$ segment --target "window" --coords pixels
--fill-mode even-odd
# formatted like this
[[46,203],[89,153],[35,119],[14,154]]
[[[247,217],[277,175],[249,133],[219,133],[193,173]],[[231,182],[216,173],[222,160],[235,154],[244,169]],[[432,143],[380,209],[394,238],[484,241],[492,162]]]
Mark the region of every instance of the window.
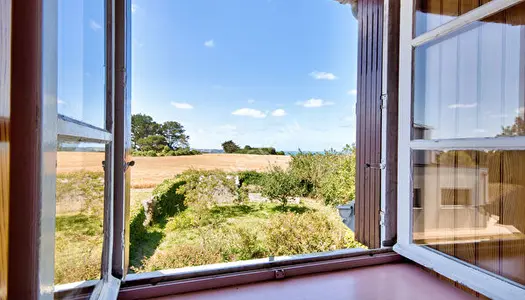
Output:
[[[132,168],[130,219],[130,274],[128,279],[161,269],[178,269],[187,267],[218,268],[212,264],[236,262],[239,266],[280,257],[362,247],[354,239],[353,233],[343,222],[336,207],[354,200],[355,187],[355,115],[357,60],[357,21],[352,15],[351,6],[331,1],[306,1],[296,0],[275,2],[257,1],[157,1],[137,0],[132,18],[133,68],[131,75],[133,99],[132,112],[132,154],[136,165]],[[314,24],[312,18],[331,21]]]
[[[517,285],[525,284],[525,201],[525,176],[522,170],[525,163],[525,141],[523,131],[525,96],[525,4],[520,1],[481,1],[430,1],[404,1],[406,5],[401,12],[400,101],[399,182],[406,182],[399,187],[399,240],[396,251],[447,276],[487,295],[501,296],[504,288],[507,294],[502,297],[524,296],[524,290]],[[411,31],[413,14],[415,31]],[[417,188],[423,192],[409,193]],[[492,285],[481,284],[482,280]]]
[[114,291],[116,281],[111,272],[112,263],[113,203],[114,103],[111,81],[112,62],[112,29],[106,25],[114,8],[110,0],[87,1],[58,1],[57,6],[49,5],[44,11],[44,19],[56,20],[56,36],[50,35],[44,37],[44,44],[49,45],[44,52],[56,55],[57,60],[47,59],[44,63],[53,64],[44,74],[44,81],[54,85],[46,95],[50,105],[44,105],[44,115],[53,121],[45,122],[45,132],[44,145],[53,145],[44,159],[48,163],[56,157],[56,169],[47,171],[54,182],[43,185],[45,198],[53,199],[55,228],[54,235],[54,251],[46,252],[48,261],[54,262],[54,274],[55,292],[59,293],[73,286],[89,284],[95,286],[92,296],[105,298],[109,291]]

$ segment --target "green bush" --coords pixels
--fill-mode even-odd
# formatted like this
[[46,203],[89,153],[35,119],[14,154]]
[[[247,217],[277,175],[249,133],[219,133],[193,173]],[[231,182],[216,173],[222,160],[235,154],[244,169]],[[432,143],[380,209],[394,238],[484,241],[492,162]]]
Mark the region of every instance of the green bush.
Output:
[[271,254],[276,256],[283,255],[289,255],[330,251],[339,249],[360,247],[361,245],[354,240],[353,234],[342,222],[338,221],[332,220],[322,213],[316,212],[308,212],[301,214],[296,214],[292,213],[276,215],[269,220],[268,225],[265,229],[266,240],[265,243]]
[[268,173],[265,174],[263,178],[261,191],[263,196],[275,201],[280,201],[283,207],[287,204],[289,198],[300,194],[300,181],[294,175],[289,172],[284,170],[277,166],[273,166]]
[[326,203],[335,205],[345,203],[355,198],[355,147],[347,146],[342,152],[338,152],[331,150],[324,153],[301,153],[293,155],[290,163],[289,172],[294,176],[300,180],[301,190],[305,196],[320,198],[324,199]]
[[150,150],[148,151],[132,150],[131,154],[134,156],[138,157],[143,156],[155,157],[160,156],[162,157],[167,156],[179,156],[194,155],[198,155],[202,154],[200,151],[196,150],[191,150],[188,148],[182,148],[175,150],[171,150],[168,146],[164,146],[164,148],[160,151]]
[[250,185],[262,185],[263,183],[264,177],[264,173],[259,172],[255,171],[243,171],[236,173],[239,177],[239,181],[241,182],[243,186]]
[[200,208],[209,208],[217,204],[217,199],[222,197],[227,198],[229,195],[234,197],[233,201],[238,203],[243,201],[246,199],[238,189],[233,178],[229,178],[228,174],[223,171],[218,170],[208,171],[189,170],[182,173],[180,177],[185,181],[184,185],[180,187],[179,192],[184,194],[187,206],[192,206]]
[[183,193],[178,190],[187,183],[180,177],[175,177],[177,178],[165,180],[152,191],[154,206],[153,223],[164,223],[166,219],[186,209],[185,201],[185,197]]

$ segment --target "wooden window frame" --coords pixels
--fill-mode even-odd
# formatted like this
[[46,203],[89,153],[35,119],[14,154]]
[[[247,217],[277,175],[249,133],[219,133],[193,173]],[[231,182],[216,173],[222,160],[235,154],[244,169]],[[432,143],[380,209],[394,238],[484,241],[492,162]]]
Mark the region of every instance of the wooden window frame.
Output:
[[523,286],[453,257],[425,246],[420,246],[412,243],[412,165],[411,151],[421,149],[429,150],[456,149],[490,149],[521,150],[525,149],[525,137],[477,138],[467,139],[433,140],[411,140],[412,120],[412,88],[413,54],[414,47],[422,45],[484,18],[523,2],[523,0],[494,0],[470,11],[436,28],[413,39],[414,0],[401,0],[401,16],[399,70],[399,130],[398,161],[398,238],[394,251],[444,276],[488,297],[496,299],[520,299],[525,298],[525,290]]

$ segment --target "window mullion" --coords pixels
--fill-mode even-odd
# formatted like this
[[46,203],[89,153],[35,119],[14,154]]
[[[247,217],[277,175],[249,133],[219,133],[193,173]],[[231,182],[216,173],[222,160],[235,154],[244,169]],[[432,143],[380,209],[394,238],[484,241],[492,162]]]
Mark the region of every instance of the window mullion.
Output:
[[112,133],[106,130],[98,128],[89,124],[67,117],[62,115],[58,115],[57,122],[57,131],[58,139],[63,141],[80,142],[105,143],[109,143],[113,139]]
[[499,12],[524,1],[525,0],[492,0],[492,1],[461,15],[454,19],[413,39],[411,43],[413,47],[417,47],[446,35],[465,26]]
[[525,136],[510,136],[508,137],[484,138],[445,139],[441,140],[412,140],[409,147],[413,150],[503,150],[525,150]]

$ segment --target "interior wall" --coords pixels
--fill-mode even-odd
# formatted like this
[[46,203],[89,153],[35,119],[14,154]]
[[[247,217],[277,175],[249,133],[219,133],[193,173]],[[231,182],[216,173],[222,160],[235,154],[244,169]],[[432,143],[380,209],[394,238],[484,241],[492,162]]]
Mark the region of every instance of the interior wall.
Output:
[[10,112],[10,103],[9,99],[10,93],[10,48],[11,36],[10,32],[11,24],[11,0],[0,0],[0,299],[7,299],[7,293],[8,252],[9,196],[9,134]]

